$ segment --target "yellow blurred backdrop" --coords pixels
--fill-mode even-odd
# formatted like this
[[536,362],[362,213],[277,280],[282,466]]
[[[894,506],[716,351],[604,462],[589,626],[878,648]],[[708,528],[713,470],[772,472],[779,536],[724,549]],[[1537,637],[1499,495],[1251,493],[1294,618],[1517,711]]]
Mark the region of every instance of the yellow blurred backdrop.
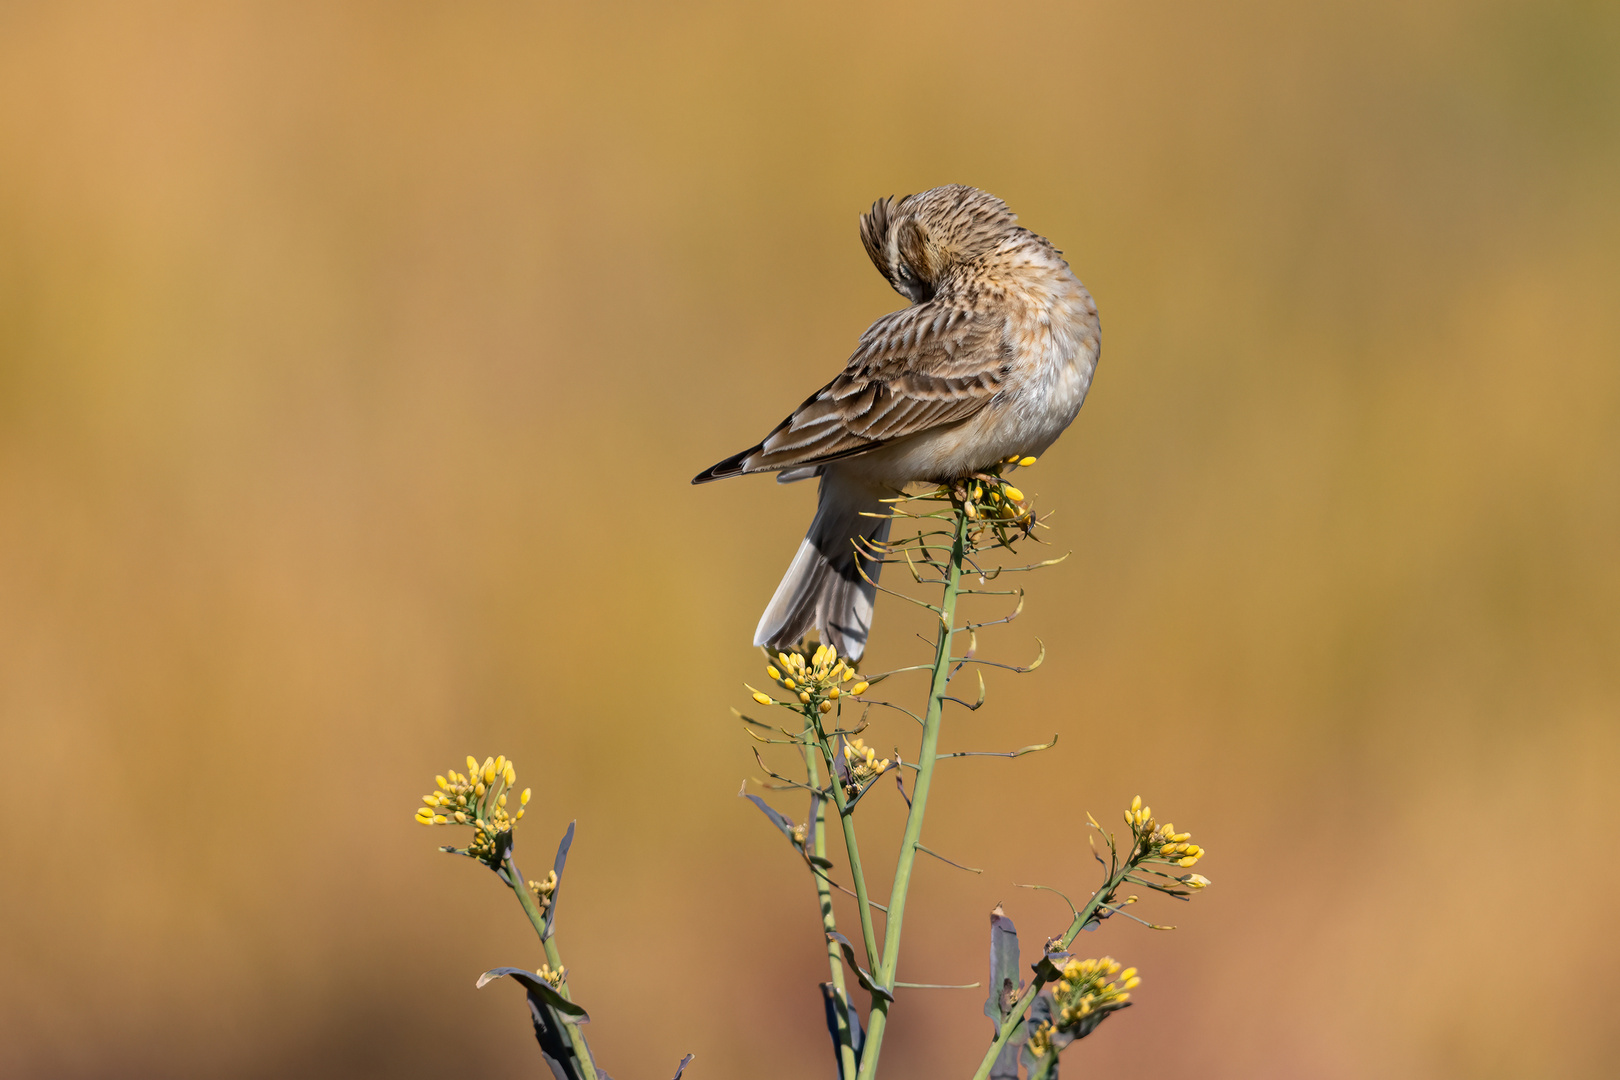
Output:
[[[983,978],[987,910],[1003,900],[1030,944],[1064,924],[1061,902],[1012,883],[1089,888],[1084,810],[1110,821],[1135,792],[1206,845],[1213,888],[1190,907],[1144,902],[1173,935],[1115,921],[1080,944],[1142,968],[1138,1002],[1075,1052],[1097,1076],[1352,1077],[1608,1077],[1620,1048],[1613,830],[1620,789],[1620,11],[1598,2],[563,5],[384,3],[0,3],[0,757],[7,781],[0,861],[0,1073],[8,1077],[535,1076],[541,1067],[515,987],[472,988],[485,967],[541,961],[520,911],[486,871],[443,856],[410,815],[433,775],[469,754],[508,753],[537,792],[518,849],[538,872],[568,819],[580,825],[560,904],[561,941],[600,1061],[619,1078],[667,1076],[689,1050],[694,1078],[830,1076],[812,895],[801,866],[736,788],[759,770],[729,710],[760,671],[748,637],[810,516],[814,491],[755,478],[692,489],[690,475],[757,438],[842,364],[862,328],[899,304],[861,252],[855,218],[874,198],[959,180],[992,190],[1064,250],[1102,309],[1105,356],[1081,420],[1022,484],[1057,514],[1051,541],[1076,557],[1034,581],[1027,616],[982,643],[1009,661],[1049,649],[1038,674],[989,678],[989,706],[946,727],[952,748],[1003,749],[1062,736],[1050,755],[952,764],[937,786],[929,843],[984,875],[922,866],[900,978],[949,984]],[[990,1032],[977,990],[904,997],[884,1060],[895,1080],[969,1075]],[[869,664],[912,663],[920,623],[886,604]],[[898,805],[872,805],[867,840],[883,876]]]

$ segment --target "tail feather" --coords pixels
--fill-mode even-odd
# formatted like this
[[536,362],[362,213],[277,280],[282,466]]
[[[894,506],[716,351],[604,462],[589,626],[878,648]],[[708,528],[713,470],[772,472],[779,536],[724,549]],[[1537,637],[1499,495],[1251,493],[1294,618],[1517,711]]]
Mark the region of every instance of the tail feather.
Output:
[[884,514],[886,490],[854,482],[837,472],[826,472],[822,479],[817,513],[788,570],[763,615],[756,631],[755,644],[780,649],[795,645],[812,627],[819,630],[823,641],[834,646],[842,657],[860,660],[870,631],[880,563],[863,556],[865,544],[881,542],[887,537],[890,521]]

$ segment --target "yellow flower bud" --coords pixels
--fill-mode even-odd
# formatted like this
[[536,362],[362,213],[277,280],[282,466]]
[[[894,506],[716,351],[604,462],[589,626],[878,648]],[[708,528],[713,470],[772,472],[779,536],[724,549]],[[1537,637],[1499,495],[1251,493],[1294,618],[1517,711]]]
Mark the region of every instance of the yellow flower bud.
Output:
[[521,807],[513,818],[514,822],[521,819],[525,812]]
[[1184,868],[1194,865],[1198,860],[1198,856],[1194,855],[1189,855],[1179,860],[1177,864]]
[[822,701],[818,707],[820,712],[824,714],[830,713],[834,707],[833,703],[830,701]]
[[445,789],[449,786],[445,777],[441,775],[436,775],[435,780],[436,784],[441,790]]
[[790,666],[789,660],[787,654],[779,652],[777,657],[778,661],[783,668],[786,668]]
[[497,805],[502,808],[506,807],[507,801],[507,795],[504,793],[497,798]]
[[764,693],[755,691],[752,696],[755,701],[761,705],[769,705],[773,703],[773,699]]
[[781,672],[773,665],[767,665],[766,669],[769,677],[774,680],[781,680]]
[[1008,486],[1005,490],[1008,497],[1014,501],[1021,502],[1024,500],[1024,494],[1017,487]]
[[802,703],[809,703],[811,699],[811,694],[807,691],[800,691],[799,698]]
[[470,773],[475,773],[480,769],[476,759],[469,755],[466,759],[467,766]]
[[840,696],[840,691],[837,687],[833,687],[828,690],[828,696],[830,700],[837,700]]
[[846,668],[840,681],[847,682],[855,677],[855,671],[851,668]]
[[442,815],[435,815],[432,820],[432,823],[436,825],[444,824],[448,823],[448,819]]
[[1120,974],[1122,979],[1128,981],[1136,977],[1138,973],[1138,969],[1131,967],[1123,970]]
[[531,797],[531,788],[525,788],[520,795],[520,806],[526,806]]
[[1140,810],[1142,805],[1141,797],[1138,794],[1133,800],[1130,808],[1132,812]]
[[1022,467],[1028,467],[1033,465],[1037,462],[1037,458],[1032,456],[1027,456],[1018,461],[1018,464]]
[[1167,839],[1178,840],[1183,838],[1173,836],[1174,828],[1171,823],[1167,822],[1159,826],[1160,831],[1165,835]]
[[480,798],[485,795],[488,789],[483,782],[480,782],[475,785],[475,794]]
[[869,683],[865,681],[861,681],[849,690],[850,694],[857,696],[865,692],[869,687]]
[[971,520],[977,520],[977,512],[972,504],[966,504],[964,507],[964,512],[966,517]]
[[468,816],[464,811],[456,810],[453,815],[455,821],[459,824],[464,824],[468,821]]
[[495,771],[498,773],[504,772],[506,761],[503,755],[498,755],[494,762]]
[[488,762],[483,769],[483,777],[485,785],[492,785],[495,781],[497,770],[492,762]]
[[790,678],[783,679],[783,684],[786,688],[791,690],[796,688],[797,684],[794,679]]
[[515,785],[515,769],[509,760],[504,771],[503,777],[507,786]]

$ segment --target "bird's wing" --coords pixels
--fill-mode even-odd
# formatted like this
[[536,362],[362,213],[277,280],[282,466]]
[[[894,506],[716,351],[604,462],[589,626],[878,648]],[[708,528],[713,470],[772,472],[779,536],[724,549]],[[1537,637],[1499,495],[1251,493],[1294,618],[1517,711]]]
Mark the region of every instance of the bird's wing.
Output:
[[1007,338],[1005,317],[932,301],[883,316],[867,330],[843,372],[794,411],[758,445],[712,467],[693,481],[700,482],[740,473],[797,469],[863,453],[889,442],[973,416],[1000,391],[1009,371],[1013,352]]

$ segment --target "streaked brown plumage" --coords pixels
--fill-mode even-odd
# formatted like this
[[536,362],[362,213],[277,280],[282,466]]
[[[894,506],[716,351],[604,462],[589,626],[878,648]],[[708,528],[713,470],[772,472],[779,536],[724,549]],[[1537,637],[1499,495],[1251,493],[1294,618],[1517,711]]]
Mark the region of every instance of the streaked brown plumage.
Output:
[[809,534],[761,621],[756,643],[778,648],[796,643],[813,625],[844,655],[858,660],[868,635],[875,589],[855,572],[855,542],[885,536],[888,523],[861,516],[882,511],[881,499],[916,481],[941,481],[982,471],[1013,454],[1040,454],[1072,421],[1084,400],[1100,349],[1100,327],[1092,299],[1050,242],[1022,227],[1001,199],[968,186],[949,185],[901,199],[879,199],[861,219],[861,239],[875,266],[913,305],[880,318],[865,332],[842,373],[809,398],[758,444],[698,474],[694,484],[750,472],[778,472],[781,482],[822,476],[820,502]]

